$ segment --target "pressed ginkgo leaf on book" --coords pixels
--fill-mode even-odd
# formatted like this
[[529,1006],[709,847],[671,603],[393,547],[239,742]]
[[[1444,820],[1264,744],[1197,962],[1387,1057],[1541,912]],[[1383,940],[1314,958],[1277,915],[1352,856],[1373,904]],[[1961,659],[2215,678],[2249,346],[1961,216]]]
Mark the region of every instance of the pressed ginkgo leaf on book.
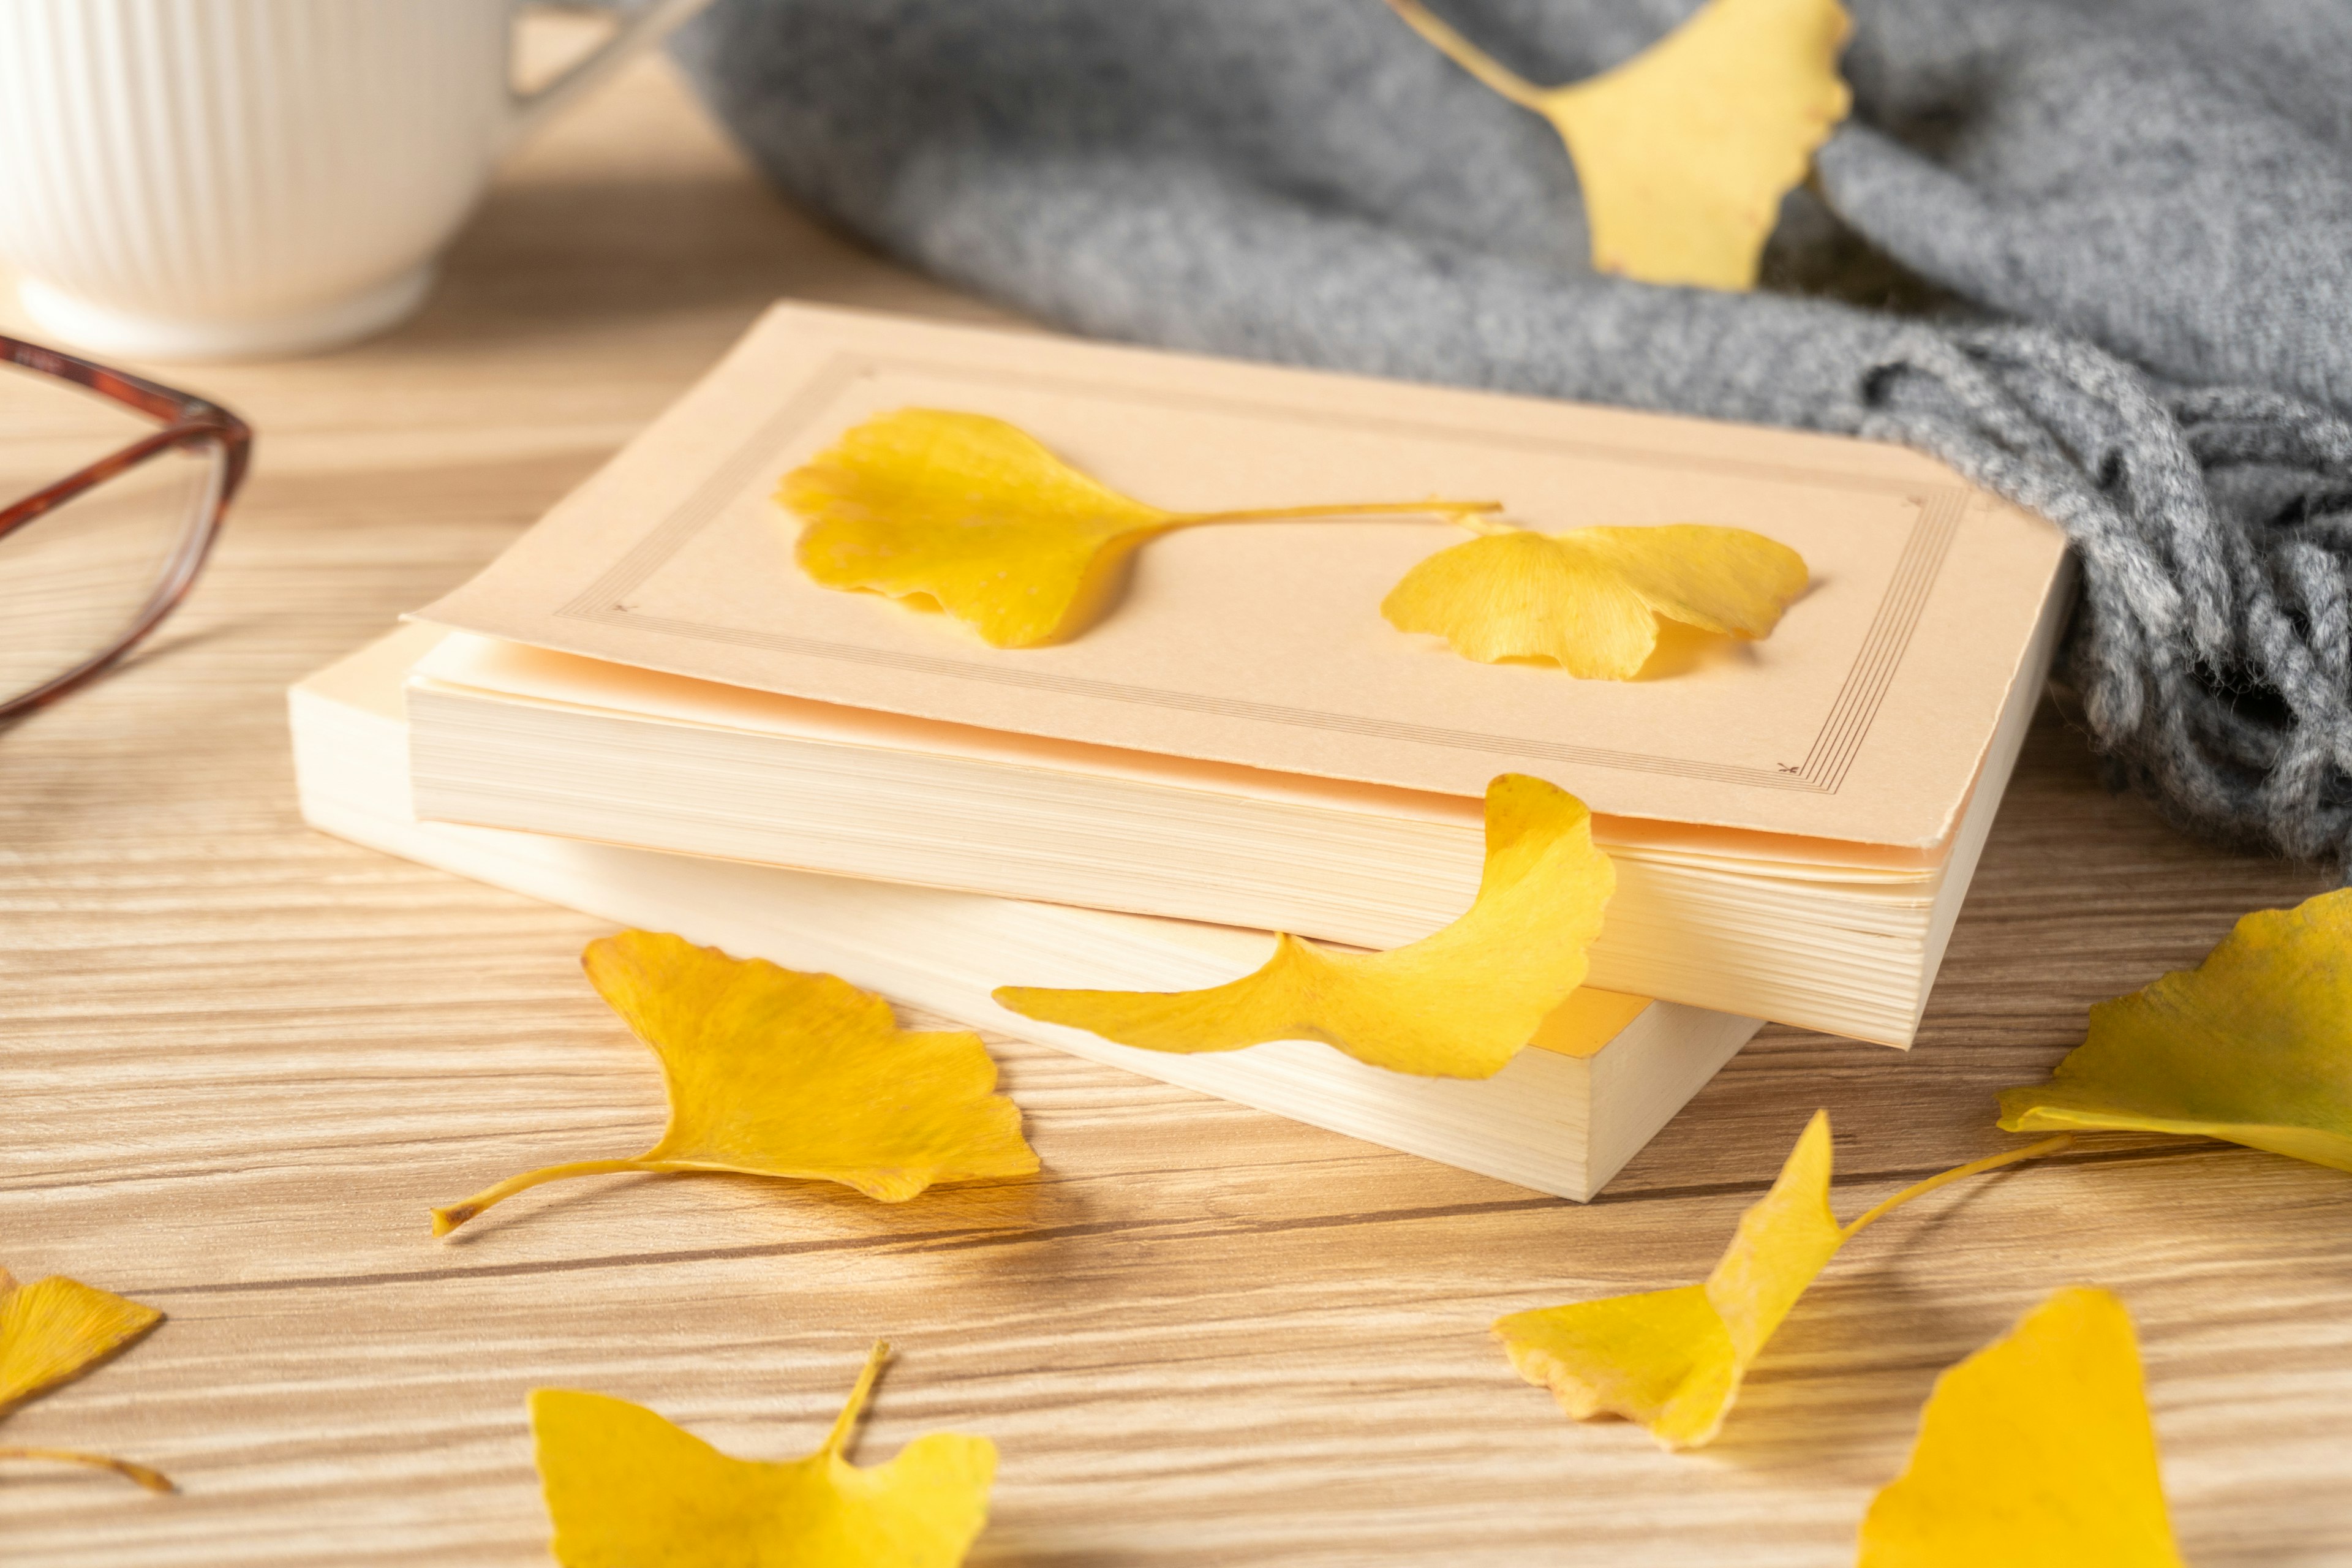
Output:
[[2132,1321],[2121,1301],[2105,1290],[2076,1287],[2057,1291],[2026,1315],[2009,1334],[1940,1374],[1923,1412],[1918,1437],[1905,1472],[1878,1493],[1863,1521],[1858,1568],[2181,1568],[2168,1517]]
[[1748,1369],[1814,1278],[1854,1235],[1892,1210],[1951,1181],[2055,1151],[2071,1141],[2064,1135],[1964,1164],[1905,1188],[1841,1227],[1828,1205],[1832,1160],[1829,1118],[1822,1110],[1812,1117],[1769,1191],[1743,1215],[1729,1247],[1704,1284],[1533,1310],[1506,1316],[1493,1324],[1515,1367],[1528,1382],[1549,1387],[1564,1411],[1579,1420],[1609,1412],[1636,1421],[1669,1449],[1703,1446],[1717,1436]]
[[1527,657],[1549,658],[1580,679],[1632,679],[1657,647],[1660,616],[1711,632],[1756,639],[1770,635],[1785,606],[1808,585],[1808,569],[1797,552],[1751,531],[1699,524],[1672,524],[1649,527],[1590,527],[1556,534],[1507,529],[1442,550],[1414,566],[1382,602],[1381,612],[1398,629],[1443,636],[1460,655],[1484,662]]
[[1381,953],[1332,952],[1285,933],[1266,963],[1252,974],[1221,986],[1181,994],[1005,987],[993,993],[999,1004],[1024,1016],[1088,1030],[1121,1044],[1171,1052],[1223,1051],[1275,1040],[1320,1040],[1374,1066],[1418,1075],[1483,1079],[1498,1071],[1585,979],[1587,954],[1615,883],[1614,868],[1591,841],[1590,814],[1577,798],[1538,778],[1507,773],[1491,782],[1486,798],[1486,858],[1479,892],[1466,914],[1424,939]]
[[582,962],[595,987],[660,1059],[670,1104],[670,1123],[656,1145],[638,1157],[579,1161],[523,1173],[434,1214],[434,1234],[444,1235],[508,1196],[551,1180],[621,1172],[723,1172],[838,1182],[887,1203],[909,1199],[935,1182],[1031,1174],[1039,1168],[1012,1100],[993,1092],[996,1070],[977,1036],[967,1032],[911,1032],[898,1028],[888,1003],[830,975],[799,973],[758,959],[740,961],[673,935],[633,931],[589,943]]
[[834,447],[785,476],[776,499],[803,521],[795,556],[809,578],[830,589],[870,591],[939,606],[998,648],[1038,646],[1076,632],[1101,612],[1126,556],[1153,535],[1187,525],[1405,513],[1443,519],[1496,510],[1497,502],[1438,500],[1307,505],[1192,513],[1164,510],[1120,494],[1067,465],[1033,437],[1003,420],[966,412],[908,408],[872,417],[846,432]]
[[2000,1091],[2001,1126],[2016,1131],[2062,1127],[2203,1134],[2344,1170],[2352,1170],[2352,888],[2319,895],[2290,910],[2248,913],[2195,970],[2168,973],[2139,991],[2092,1007],[2086,1040],[2060,1063],[2051,1082]]
[[1538,89],[1475,46],[1415,0],[1389,2],[1422,35],[1494,91],[1551,121],[1568,146],[1582,192],[1595,268],[1650,282],[1746,290],[1755,285],[1761,254],[1785,195],[1806,177],[1813,153],[1851,106],[1836,64],[1851,24],[1837,0],[1709,0],[1658,43],[1610,71],[1562,88]]
[[882,1465],[860,1468],[843,1456],[889,1347],[878,1342],[829,1435],[815,1452],[797,1460],[776,1462],[732,1458],[640,1405],[593,1393],[543,1388],[530,1394],[530,1411],[544,1496],[554,1525],[553,1555],[569,1568],[956,1568],[984,1524],[997,1453],[987,1438],[944,1433],[919,1436]]
[[[158,1310],[62,1276],[51,1276],[20,1287],[5,1269],[0,1269],[0,1417],[27,1400],[74,1377],[152,1329],[163,1316]],[[0,1446],[0,1459],[47,1460],[109,1468],[155,1492],[172,1491],[172,1483],[157,1470],[122,1459],[69,1449]]]

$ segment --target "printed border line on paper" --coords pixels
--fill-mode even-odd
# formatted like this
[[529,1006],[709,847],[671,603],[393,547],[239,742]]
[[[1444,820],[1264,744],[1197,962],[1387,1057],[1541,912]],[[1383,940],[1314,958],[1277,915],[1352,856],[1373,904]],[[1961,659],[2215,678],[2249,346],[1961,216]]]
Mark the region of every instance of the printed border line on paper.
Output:
[[1907,647],[1966,508],[1969,493],[1956,486],[1930,488],[1745,460],[1675,455],[1671,466],[1900,493],[1919,509],[1863,644],[1801,765],[1766,768],[1590,747],[1175,690],[647,615],[627,609],[625,599],[721,514],[782,449],[856,382],[891,369],[999,385],[1006,382],[1151,404],[1252,412],[1263,417],[1359,429],[1390,427],[1423,439],[1451,437],[1465,445],[1587,454],[1624,462],[1628,448],[1580,441],[1508,437],[1420,424],[1236,403],[1225,398],[1148,393],[1059,377],[976,372],[969,366],[844,352],[835,354],[675,509],[555,616],[679,637],[1122,703],[1427,745],[1756,787],[1835,794],[1864,742]]

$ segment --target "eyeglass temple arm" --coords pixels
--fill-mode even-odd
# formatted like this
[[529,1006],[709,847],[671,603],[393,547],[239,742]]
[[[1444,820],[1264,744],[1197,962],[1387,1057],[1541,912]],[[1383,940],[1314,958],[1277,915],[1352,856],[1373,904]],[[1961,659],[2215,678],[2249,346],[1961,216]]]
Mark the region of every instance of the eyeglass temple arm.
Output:
[[215,407],[206,401],[126,372],[116,370],[32,342],[0,333],[0,361],[76,384],[167,424],[181,424]]
[[20,339],[0,333],[0,361],[77,384],[166,424],[167,427],[107,456],[0,510],[0,537],[161,452],[204,437],[217,439],[226,450],[227,471],[223,487],[223,503],[241,481],[248,458],[251,431],[243,420],[205,399]]

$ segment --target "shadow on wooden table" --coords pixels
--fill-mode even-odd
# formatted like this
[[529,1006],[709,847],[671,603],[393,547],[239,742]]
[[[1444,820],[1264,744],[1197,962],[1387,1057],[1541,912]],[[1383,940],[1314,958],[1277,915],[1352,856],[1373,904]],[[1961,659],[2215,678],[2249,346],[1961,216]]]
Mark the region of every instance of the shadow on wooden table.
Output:
[[438,354],[456,343],[509,351],[577,329],[610,335],[633,325],[710,321],[713,357],[768,304],[785,297],[966,320],[1004,321],[1005,317],[886,260],[788,205],[744,169],[664,178],[592,177],[498,187],[446,258],[441,280],[424,311],[394,340],[402,349]]

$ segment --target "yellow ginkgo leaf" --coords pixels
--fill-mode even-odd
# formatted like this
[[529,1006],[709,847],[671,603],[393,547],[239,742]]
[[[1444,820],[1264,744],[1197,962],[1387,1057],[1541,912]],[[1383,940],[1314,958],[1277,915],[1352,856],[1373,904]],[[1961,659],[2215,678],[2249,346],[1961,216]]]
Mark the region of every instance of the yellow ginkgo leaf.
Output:
[[2008,1130],[2127,1129],[2210,1136],[2352,1172],[2352,888],[2318,895],[2293,910],[2248,913],[2195,970],[2166,974],[2140,991],[2092,1007],[2086,1040],[2060,1063],[2051,1082],[2000,1091],[2001,1125]]
[[1876,1495],[1862,1524],[1858,1568],[2180,1568],[2161,1489],[2158,1457],[2131,1320],[2119,1300],[2105,1290],[2077,1287],[2059,1290],[2025,1316],[2010,1333],[1940,1374],[1923,1412],[1919,1435],[1906,1471]]
[[1786,605],[1808,585],[1808,570],[1798,552],[1763,535],[1741,529],[1696,524],[1589,528],[1554,534],[1516,530],[1494,532],[1440,551],[1414,566],[1382,602],[1381,612],[1399,630],[1441,635],[1460,655],[1483,662],[1536,657],[1550,658],[1579,679],[1633,679],[1656,647],[1660,616],[1713,632],[1756,638],[1769,635]]
[[1828,1115],[1821,1110],[1812,1117],[1769,1192],[1744,1214],[1729,1247],[1705,1284],[1521,1311],[1493,1324],[1515,1367],[1529,1383],[1548,1386],[1565,1413],[1580,1420],[1606,1412],[1636,1421],[1669,1449],[1699,1447],[1714,1440],[1736,1399],[1746,1371],[1812,1280],[1847,1240],[1885,1214],[1950,1181],[2051,1152],[2069,1142],[2064,1136],[1972,1162],[1906,1188],[1840,1227],[1828,1206],[1832,1152]]
[[[0,1269],[0,1416],[33,1396],[75,1376],[152,1328],[163,1316],[158,1310],[62,1276],[51,1276],[20,1287],[5,1269]],[[109,1468],[153,1491],[173,1490],[168,1479],[148,1467],[103,1456],[54,1448],[0,1447],[0,1458],[52,1460]]]
[[992,1092],[996,1070],[977,1036],[967,1032],[908,1032],[898,1029],[888,1003],[830,975],[799,973],[760,960],[740,961],[667,934],[632,931],[590,942],[582,958],[593,984],[660,1059],[670,1105],[670,1122],[658,1142],[640,1157],[566,1163],[509,1177],[463,1203],[434,1211],[434,1234],[443,1236],[507,1196],[553,1179],[620,1172],[725,1172],[837,1182],[885,1202],[905,1201],[936,1182],[1031,1174],[1039,1168],[1013,1100]]
[[1023,647],[1049,643],[1083,626],[1099,613],[1127,554],[1155,533],[1192,524],[1409,513],[1451,518],[1497,510],[1492,501],[1321,505],[1215,512],[1174,512],[1134,500],[1072,468],[1031,436],[1005,421],[969,413],[908,407],[873,417],[847,431],[836,445],[785,476],[776,499],[804,522],[795,554],[803,572],[826,588],[876,592],[940,607],[997,647]]
[[1539,89],[1496,61],[1414,0],[1389,0],[1392,7],[1423,36],[1495,91],[1550,121],[1568,146],[1582,192],[1595,268],[1646,281],[1736,290],[1751,289],[1782,198],[1806,177],[1813,153],[1849,110],[1850,94],[1836,68],[1851,22],[1837,0],[1710,0],[1660,42],[1612,70],[1564,88]]
[[1469,911],[1439,931],[1403,947],[1379,953],[1335,952],[1284,934],[1268,962],[1253,974],[1218,987],[1175,994],[1005,987],[993,993],[1000,1005],[1031,1018],[1083,1028],[1125,1045],[1176,1053],[1223,1051],[1273,1040],[1318,1039],[1372,1065],[1424,1076],[1486,1078],[1499,1070],[1580,984],[1615,879],[1613,866],[1591,842],[1590,813],[1577,798],[1538,778],[1507,773],[1491,782],[1486,798],[1486,860],[1480,889]]
[[593,1393],[541,1388],[529,1396],[537,1462],[555,1531],[551,1551],[563,1568],[956,1568],[984,1524],[997,1451],[987,1438],[944,1433],[920,1436],[886,1464],[861,1469],[842,1455],[889,1347],[877,1343],[844,1410],[819,1450],[799,1460],[773,1462],[731,1458],[638,1405]]

